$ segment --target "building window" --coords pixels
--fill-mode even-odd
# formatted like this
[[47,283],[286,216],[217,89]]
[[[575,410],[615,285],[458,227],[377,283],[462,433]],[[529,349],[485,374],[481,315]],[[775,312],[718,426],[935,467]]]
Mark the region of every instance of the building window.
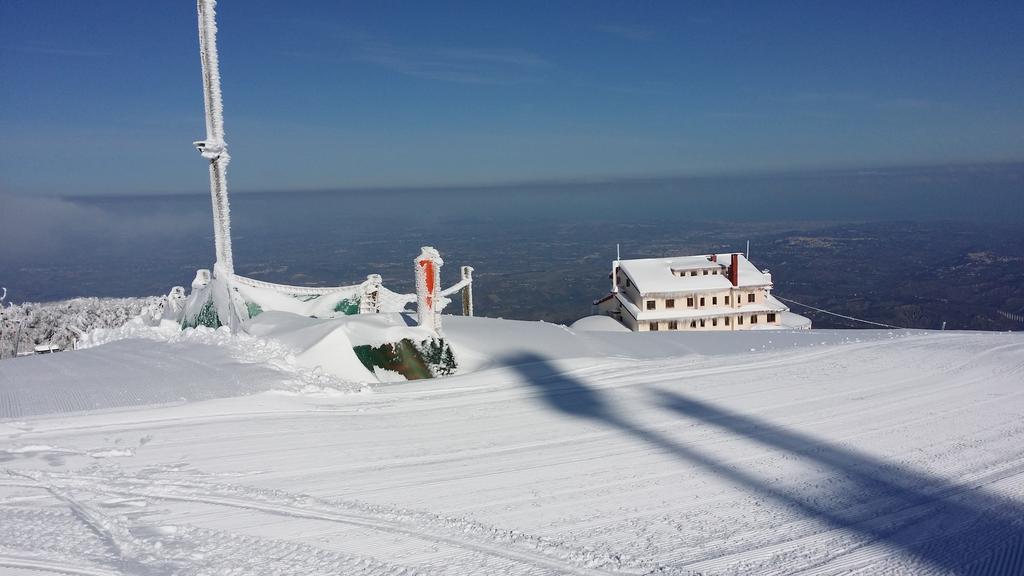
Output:
[[725,305],[729,305],[730,303],[730,296],[725,296],[724,299],[724,303]]
[[678,330],[678,322],[676,321],[669,321],[668,324],[668,330]]
[[692,328],[696,328],[696,321],[694,320],[695,321],[691,321],[690,326]]
[[758,321],[758,317],[755,313],[755,315],[751,315],[750,319],[750,323],[753,324],[757,323]]
[[654,310],[656,307],[656,302],[653,300],[647,300],[646,303],[646,309],[649,310]]
[[697,276],[697,271],[691,271],[690,274],[690,276]]
[[718,325],[717,318],[713,318],[712,321],[712,326],[716,326]]
[[738,325],[742,325],[744,323],[743,320],[743,316],[738,316],[737,319],[737,323]]
[[728,326],[730,325],[730,317],[725,317],[725,325]]
[[712,305],[717,305],[717,296],[713,297],[712,298]]
[[694,298],[690,297],[688,297],[686,301],[687,303],[687,307],[693,307],[694,305]]
[[659,322],[650,322],[649,326],[649,330],[652,331],[658,331],[659,329]]
[[666,302],[666,308],[674,308],[675,306],[675,300],[673,299],[667,299]]
[[708,275],[708,271],[707,270],[703,270],[703,275]]
[[705,327],[705,321],[704,319],[700,319],[699,323],[700,325],[700,327]]
[[703,297],[702,296],[699,300],[699,304],[701,307],[705,306],[705,298]]
[[774,313],[768,313],[767,316],[767,322],[772,323],[776,322],[776,314]]
[[747,299],[748,303],[754,303],[756,298],[754,293],[749,293]]

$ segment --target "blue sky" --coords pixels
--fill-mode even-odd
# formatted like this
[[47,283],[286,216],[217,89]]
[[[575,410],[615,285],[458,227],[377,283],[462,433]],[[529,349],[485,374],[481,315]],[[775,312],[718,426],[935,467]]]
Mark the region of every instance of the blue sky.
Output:
[[[222,0],[219,5],[220,49],[233,191],[488,183],[878,166],[1019,161],[1024,157],[1024,2],[572,2],[285,2]],[[194,1],[136,1],[2,0],[0,8],[0,193],[59,194],[198,192],[207,186],[204,164],[189,143],[204,136]]]

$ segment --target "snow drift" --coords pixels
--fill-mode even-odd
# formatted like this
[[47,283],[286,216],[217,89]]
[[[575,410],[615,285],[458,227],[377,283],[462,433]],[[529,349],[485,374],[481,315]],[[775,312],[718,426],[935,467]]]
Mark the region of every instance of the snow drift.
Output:
[[347,388],[339,380],[304,366],[294,350],[315,351],[335,338],[358,339],[360,327],[338,331],[304,320],[279,342],[220,330],[167,330],[137,324],[84,351],[0,363],[0,565],[9,570],[89,574],[233,573],[258,574],[658,574],[812,573],[1019,574],[1024,528],[1024,389],[1024,340],[1019,334],[816,331],[672,335],[577,331],[549,324],[452,317],[444,320],[447,337],[466,351],[468,374],[442,379]]

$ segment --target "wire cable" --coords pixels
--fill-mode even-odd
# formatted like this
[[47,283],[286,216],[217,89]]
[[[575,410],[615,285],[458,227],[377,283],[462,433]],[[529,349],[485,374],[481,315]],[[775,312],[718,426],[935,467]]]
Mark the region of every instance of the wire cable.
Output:
[[840,314],[819,308],[793,300],[781,297],[775,294],[772,294],[773,297],[779,300],[811,309],[823,313],[854,321],[888,328],[899,329],[907,329],[907,328],[861,319],[846,315]]

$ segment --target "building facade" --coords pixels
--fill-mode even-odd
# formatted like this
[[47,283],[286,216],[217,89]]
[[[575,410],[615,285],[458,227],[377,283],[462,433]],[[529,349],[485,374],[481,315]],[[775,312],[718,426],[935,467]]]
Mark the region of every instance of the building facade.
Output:
[[810,326],[785,326],[782,314],[793,316],[786,305],[771,295],[772,281],[770,273],[758,269],[740,253],[614,261],[611,274],[612,292],[596,302],[600,313],[611,316],[633,331],[720,330],[737,330]]

